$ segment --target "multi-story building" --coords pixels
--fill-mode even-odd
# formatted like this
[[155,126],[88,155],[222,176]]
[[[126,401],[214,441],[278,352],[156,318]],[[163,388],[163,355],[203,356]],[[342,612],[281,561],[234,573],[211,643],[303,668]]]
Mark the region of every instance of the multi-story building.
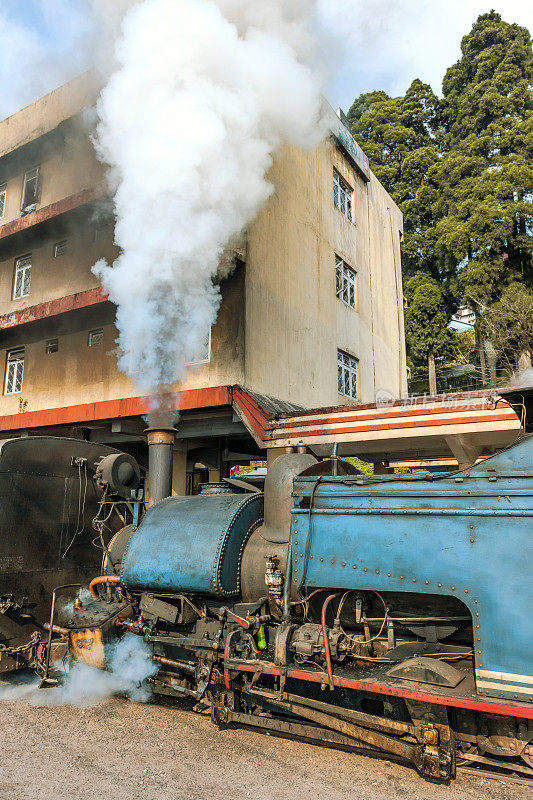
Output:
[[[372,402],[379,391],[398,397],[406,392],[406,378],[400,250],[403,215],[369,169],[366,160],[339,116],[331,112],[331,136],[310,152],[283,145],[277,153],[269,177],[275,190],[230,255],[236,266],[221,287],[222,302],[205,357],[192,366],[179,390],[182,415],[176,460],[177,485],[183,490],[186,464],[203,463],[215,470],[246,456],[257,457],[261,452],[232,407],[232,387],[239,386],[270,411]],[[0,436],[51,433],[82,436],[123,445],[144,457],[143,416],[149,402],[117,367],[115,312],[90,268],[101,258],[112,260],[117,251],[113,241],[113,210],[105,180],[105,168],[98,162],[89,136],[95,92],[88,75],[77,78],[0,123],[0,357],[4,372],[0,409]]]

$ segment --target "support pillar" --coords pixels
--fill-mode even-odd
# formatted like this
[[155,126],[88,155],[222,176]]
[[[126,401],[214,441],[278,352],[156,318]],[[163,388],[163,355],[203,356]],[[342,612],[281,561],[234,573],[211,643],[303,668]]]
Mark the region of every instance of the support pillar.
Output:
[[267,469],[269,469],[278,456],[282,455],[286,452],[284,447],[279,447],[277,448],[271,448],[267,449]]
[[455,458],[457,458],[459,469],[467,468],[475,464],[478,458],[481,454],[483,450],[483,446],[470,442],[466,436],[460,434],[446,437],[446,442]]
[[173,495],[186,496],[187,474],[186,476],[187,451],[175,450],[173,454]]

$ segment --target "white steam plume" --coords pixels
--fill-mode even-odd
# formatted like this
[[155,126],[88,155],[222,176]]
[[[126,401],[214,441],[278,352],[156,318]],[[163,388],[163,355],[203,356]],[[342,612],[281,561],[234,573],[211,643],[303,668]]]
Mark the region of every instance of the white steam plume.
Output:
[[151,659],[149,647],[141,637],[127,632],[113,647],[107,649],[108,667],[106,671],[91,667],[82,662],[74,661],[62,685],[57,688],[42,690],[38,688],[38,680],[18,682],[20,676],[15,676],[15,681],[0,683],[0,701],[25,701],[37,706],[60,705],[90,706],[119,694],[139,702],[145,702],[152,694],[145,682],[147,678],[155,674],[159,668]]
[[115,194],[116,240],[122,252],[112,266],[100,261],[94,268],[117,307],[121,367],[141,390],[151,393],[165,390],[184,377],[186,366],[201,350],[217,314],[220,296],[214,281],[225,246],[249,224],[273,189],[266,179],[274,151],[282,141],[305,147],[316,145],[320,138],[321,85],[316,69],[315,2],[311,0],[124,0],[121,5],[126,10],[113,53],[114,67],[98,102],[97,148],[102,159],[110,166],[110,181]]

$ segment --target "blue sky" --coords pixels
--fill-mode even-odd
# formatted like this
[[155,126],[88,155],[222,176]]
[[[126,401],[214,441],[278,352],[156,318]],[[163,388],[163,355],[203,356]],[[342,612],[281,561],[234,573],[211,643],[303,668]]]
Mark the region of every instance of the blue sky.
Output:
[[[439,94],[445,69],[460,57],[460,38],[467,33],[478,15],[495,7],[507,22],[516,22],[533,30],[533,0],[395,0],[319,0],[324,19],[332,30],[338,32],[337,42],[325,56],[332,66],[326,95],[331,103],[347,110],[355,97],[362,92],[383,89],[393,95],[403,93],[416,76],[430,83]],[[90,64],[90,42],[88,12],[89,0],[0,0],[0,118],[7,116],[84,69]]]

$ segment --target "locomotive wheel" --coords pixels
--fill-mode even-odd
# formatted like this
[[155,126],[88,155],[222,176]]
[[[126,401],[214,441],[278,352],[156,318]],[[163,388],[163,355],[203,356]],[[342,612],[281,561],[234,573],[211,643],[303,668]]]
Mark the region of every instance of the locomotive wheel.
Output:
[[526,764],[531,768],[533,768],[533,741],[525,747],[521,754],[521,757]]

